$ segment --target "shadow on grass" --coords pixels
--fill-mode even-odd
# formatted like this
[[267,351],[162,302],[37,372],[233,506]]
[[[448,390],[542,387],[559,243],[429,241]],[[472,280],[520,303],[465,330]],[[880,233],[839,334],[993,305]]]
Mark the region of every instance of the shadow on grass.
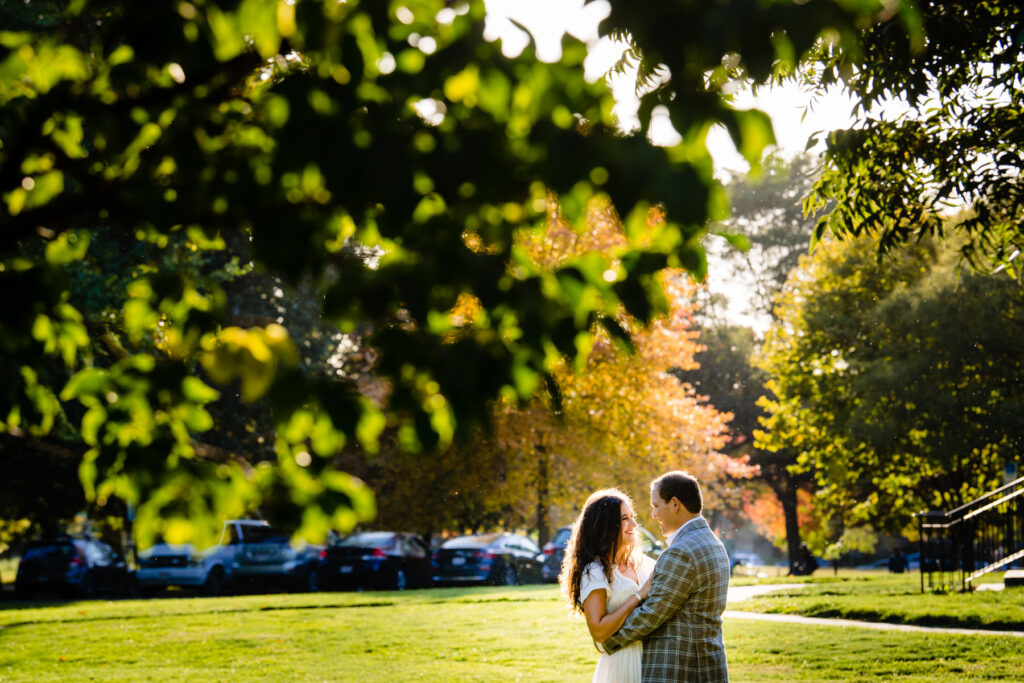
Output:
[[[81,624],[149,619],[191,618],[199,612],[210,614],[346,610],[397,606],[403,604],[435,605],[440,604],[526,603],[554,599],[549,588],[539,587],[503,587],[436,588],[401,591],[354,591],[295,594],[279,593],[257,595],[243,594],[215,597],[206,597],[186,592],[169,593],[158,598],[80,599],[76,598],[18,599],[0,600],[0,612],[24,611],[27,618],[34,611],[39,612],[39,619],[28,618],[0,625],[0,633],[21,627],[43,624]],[[125,609],[119,609],[117,603],[126,602],[142,603],[137,610],[125,603]],[[100,605],[107,613],[89,613]]]

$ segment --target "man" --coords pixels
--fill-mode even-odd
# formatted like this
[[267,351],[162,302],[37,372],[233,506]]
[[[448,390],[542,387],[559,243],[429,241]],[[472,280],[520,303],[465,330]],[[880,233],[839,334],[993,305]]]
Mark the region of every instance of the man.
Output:
[[713,683],[728,681],[728,672],[721,626],[730,575],[730,562],[725,548],[701,515],[703,504],[699,485],[695,478],[684,472],[674,471],[663,475],[651,483],[651,511],[667,541],[667,548],[659,558],[653,571],[649,596],[635,609],[616,633],[601,644],[609,654],[637,640],[643,639],[642,680],[646,683],[690,682]]

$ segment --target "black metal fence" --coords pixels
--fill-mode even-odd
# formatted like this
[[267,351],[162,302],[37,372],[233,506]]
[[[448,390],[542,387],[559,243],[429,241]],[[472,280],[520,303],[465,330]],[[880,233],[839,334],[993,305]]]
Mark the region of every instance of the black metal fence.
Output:
[[918,520],[920,535],[921,590],[971,590],[976,579],[989,572],[1008,569],[1016,562],[1024,563],[1024,476],[949,512],[936,511],[922,512],[915,515]]

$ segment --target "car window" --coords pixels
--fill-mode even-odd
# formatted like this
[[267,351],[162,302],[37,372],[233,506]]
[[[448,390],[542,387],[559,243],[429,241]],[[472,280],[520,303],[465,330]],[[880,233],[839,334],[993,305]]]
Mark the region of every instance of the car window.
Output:
[[393,546],[395,539],[394,534],[389,532],[366,532],[351,535],[340,541],[337,545],[344,547],[386,548]]
[[653,540],[649,537],[647,535],[641,534],[641,538],[642,550],[645,555],[653,551],[655,547]]
[[425,546],[414,537],[407,537],[403,539],[402,547],[404,554],[414,558],[422,558],[427,556],[427,550]]
[[475,536],[464,536],[449,540],[442,545],[442,548],[448,549],[469,548],[482,548],[492,545],[496,548],[501,548],[498,542],[502,539],[499,534],[487,534]]
[[291,533],[287,531],[268,526],[250,526],[246,525],[243,530],[243,536],[246,543],[279,542],[287,541],[290,537]]
[[31,546],[28,548],[22,557],[23,560],[27,560],[60,557],[69,557],[75,554],[74,546],[69,543],[58,543],[54,544],[46,544]]
[[97,546],[104,560],[112,563],[119,559],[119,555],[113,548],[106,544],[101,542],[97,542]]
[[89,543],[81,541],[75,541],[74,544],[83,556],[91,562],[95,561],[97,559],[97,555],[91,547]]
[[538,554],[540,551],[538,547],[530,539],[526,538],[518,539],[521,549],[527,552],[534,554]]
[[570,539],[572,531],[571,527],[563,527],[557,531],[552,542],[556,546],[566,546]]

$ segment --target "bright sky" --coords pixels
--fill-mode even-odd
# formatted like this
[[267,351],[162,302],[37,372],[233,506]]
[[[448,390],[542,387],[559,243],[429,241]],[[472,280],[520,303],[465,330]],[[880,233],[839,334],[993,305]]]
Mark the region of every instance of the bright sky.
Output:
[[[598,40],[597,25],[608,14],[609,6],[604,0],[584,5],[585,0],[485,0],[488,12],[485,36],[491,40],[501,39],[503,53],[515,56],[528,44],[530,37],[511,22],[510,17],[529,29],[535,43],[538,59],[550,62],[560,59],[562,34],[567,32],[588,45],[590,55],[585,64],[587,77],[595,80],[602,77],[622,53],[622,47],[609,40]],[[778,147],[785,157],[803,152],[810,136],[817,132],[849,127],[852,123],[852,101],[836,89],[812,101],[811,95],[795,83],[758,91],[756,98],[750,91],[737,94],[735,107],[742,109],[755,107],[767,113],[772,119]],[[738,323],[748,325],[763,333],[770,321],[752,314],[749,303],[750,284],[730,271],[718,253],[725,245],[712,238],[708,244],[709,276],[708,285],[712,292],[725,294],[729,301],[724,316]],[[724,129],[716,129],[709,134],[708,145],[720,174],[743,173],[748,169],[747,163],[739,154]],[[637,103],[633,94],[634,78],[627,74],[610,82],[617,101],[616,113],[626,128],[636,119]],[[668,143],[679,136],[668,123],[667,114],[652,123],[652,138],[657,142]]]
[[[561,56],[561,40],[565,31],[588,45],[590,54],[585,65],[587,77],[593,80],[602,77],[621,54],[621,47],[608,40],[598,40],[597,25],[609,13],[608,3],[601,1],[584,4],[584,0],[486,0],[488,13],[485,36],[490,39],[501,39],[503,52],[510,56],[517,55],[528,43],[530,37],[512,23],[513,19],[529,29],[535,43],[538,57],[543,61],[555,61]],[[852,102],[836,91],[814,101],[796,84],[760,91],[756,99],[748,92],[738,94],[736,105],[740,110],[757,106],[772,118],[779,148],[788,156],[803,151],[810,135],[817,131],[848,127],[852,121]],[[738,153],[724,130],[715,130],[709,137],[708,146],[720,168],[735,171],[746,171],[747,164]],[[627,75],[611,82],[612,89],[619,103],[615,111],[625,127],[636,120],[637,103],[633,95],[633,78]],[[674,134],[667,122],[667,116],[651,126],[657,141],[670,141]]]

